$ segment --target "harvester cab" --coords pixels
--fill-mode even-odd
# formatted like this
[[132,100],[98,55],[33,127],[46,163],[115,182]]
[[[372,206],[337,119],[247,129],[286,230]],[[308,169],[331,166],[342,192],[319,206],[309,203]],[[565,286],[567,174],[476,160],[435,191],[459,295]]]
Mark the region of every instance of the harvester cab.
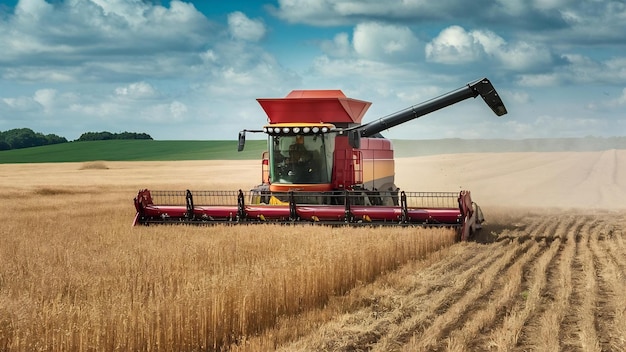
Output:
[[480,95],[497,116],[507,114],[505,106],[489,80],[484,78],[441,96],[366,124],[360,122],[372,103],[346,97],[341,90],[294,90],[284,98],[261,98],[257,100],[267,115],[269,123],[259,130],[244,130],[239,133],[238,151],[244,150],[246,132],[268,134],[268,149],[262,157],[262,183],[248,192],[188,191],[155,191],[141,190],[135,199],[136,215],[135,224],[173,222],[210,224],[219,223],[263,223],[267,222],[290,223],[303,221],[323,224],[417,226],[449,226],[458,228],[460,237],[466,239],[472,231],[481,227],[482,213],[476,204],[471,201],[470,191],[452,192],[403,192],[395,185],[393,143],[380,135],[382,131],[459,102]]
[[246,132],[265,132],[268,136],[268,154],[264,164],[268,165],[268,179],[263,179],[263,184],[272,192],[326,192],[357,187],[361,180],[360,168],[353,168],[349,175],[345,173],[348,161],[353,164],[361,163],[357,150],[347,150],[340,132],[361,125],[361,120],[371,103],[346,97],[341,90],[295,90],[284,98],[256,99],[268,116],[268,123],[262,130],[250,131],[243,130],[240,134],[240,151],[244,146]]
[[[331,179],[332,163],[332,142],[327,134],[305,134],[305,132],[293,132],[300,134],[292,135],[270,135],[270,142],[269,163],[270,167],[269,174],[269,180],[264,180],[271,185],[287,185],[300,184],[304,185],[319,184],[329,184]],[[331,153],[327,153],[327,149],[331,149]],[[310,127],[306,127],[302,129],[310,129]],[[324,127],[326,130],[330,127]]]

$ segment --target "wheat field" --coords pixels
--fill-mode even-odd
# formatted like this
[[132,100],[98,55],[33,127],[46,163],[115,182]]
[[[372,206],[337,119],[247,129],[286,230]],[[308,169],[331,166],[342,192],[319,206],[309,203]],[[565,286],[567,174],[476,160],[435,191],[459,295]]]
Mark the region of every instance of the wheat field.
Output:
[[[428,188],[419,188],[409,180],[406,190],[449,190],[445,184],[472,189],[475,201],[482,197],[488,223],[474,242],[454,244],[454,232],[445,229],[333,228],[310,226],[217,226],[213,227],[163,226],[132,228],[132,199],[139,188],[166,189],[235,189],[256,183],[258,162],[242,161],[175,162],[0,165],[0,210],[4,216],[0,234],[0,351],[191,351],[214,350],[252,351],[369,350],[377,351],[574,350],[620,351],[626,349],[626,301],[622,300],[626,285],[626,213],[613,198],[624,195],[625,154],[620,151],[585,154],[519,156],[477,155],[414,158],[398,161],[398,184],[419,171]],[[578,207],[564,208],[559,202],[571,200],[567,186],[579,179],[570,173],[566,180],[559,176],[569,167],[586,171],[575,190],[579,199],[594,202],[593,209],[586,209],[582,201]],[[535,207],[527,207],[533,196],[519,190],[535,188]],[[519,167],[519,159],[536,162],[526,169]],[[439,169],[438,185],[430,176]],[[562,181],[551,183],[546,174]]]

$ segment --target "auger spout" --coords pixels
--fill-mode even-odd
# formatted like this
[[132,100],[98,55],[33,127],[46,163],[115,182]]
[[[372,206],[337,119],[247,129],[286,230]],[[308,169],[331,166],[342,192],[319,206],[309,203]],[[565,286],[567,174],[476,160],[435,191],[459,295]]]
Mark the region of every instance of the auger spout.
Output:
[[382,131],[417,118],[443,108],[457,103],[470,98],[476,98],[479,94],[497,116],[502,116],[508,112],[497,92],[491,83],[487,78],[483,78],[451,92],[425,102],[408,108],[359,127],[356,130],[361,137],[370,137]]

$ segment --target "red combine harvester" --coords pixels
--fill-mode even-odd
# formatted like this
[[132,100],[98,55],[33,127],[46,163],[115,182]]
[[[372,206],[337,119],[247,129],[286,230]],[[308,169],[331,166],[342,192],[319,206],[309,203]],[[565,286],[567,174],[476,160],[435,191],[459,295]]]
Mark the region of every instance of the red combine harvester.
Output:
[[303,222],[331,225],[445,226],[457,228],[460,238],[464,240],[479,227],[483,219],[481,209],[471,200],[470,191],[450,192],[403,192],[394,184],[394,156],[391,142],[380,135],[382,131],[456,103],[480,95],[497,116],[507,114],[505,106],[489,80],[484,78],[439,97],[366,124],[360,123],[371,103],[346,97],[340,90],[295,90],[284,98],[257,100],[267,114],[269,123],[260,130],[244,130],[239,133],[239,151],[243,150],[246,133],[266,133],[268,137],[268,150],[262,155],[262,183],[249,191],[158,191],[140,190],[134,201],[137,212],[133,225],[158,223],[207,224],[299,223]]

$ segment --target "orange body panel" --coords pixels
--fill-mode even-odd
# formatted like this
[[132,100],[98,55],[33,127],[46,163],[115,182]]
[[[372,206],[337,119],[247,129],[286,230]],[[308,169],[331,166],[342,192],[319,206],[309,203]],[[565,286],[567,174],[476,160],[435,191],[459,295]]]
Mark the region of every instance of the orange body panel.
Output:
[[[333,173],[335,189],[351,189],[355,186],[361,185],[367,189],[377,189],[385,185],[390,185],[394,183],[395,171],[395,165],[392,144],[389,140],[382,138],[362,138],[360,148],[356,149],[351,147],[348,143],[347,137],[336,137],[335,150],[336,155]],[[360,157],[359,163],[353,167],[336,156],[346,154],[351,154],[354,150]]]

